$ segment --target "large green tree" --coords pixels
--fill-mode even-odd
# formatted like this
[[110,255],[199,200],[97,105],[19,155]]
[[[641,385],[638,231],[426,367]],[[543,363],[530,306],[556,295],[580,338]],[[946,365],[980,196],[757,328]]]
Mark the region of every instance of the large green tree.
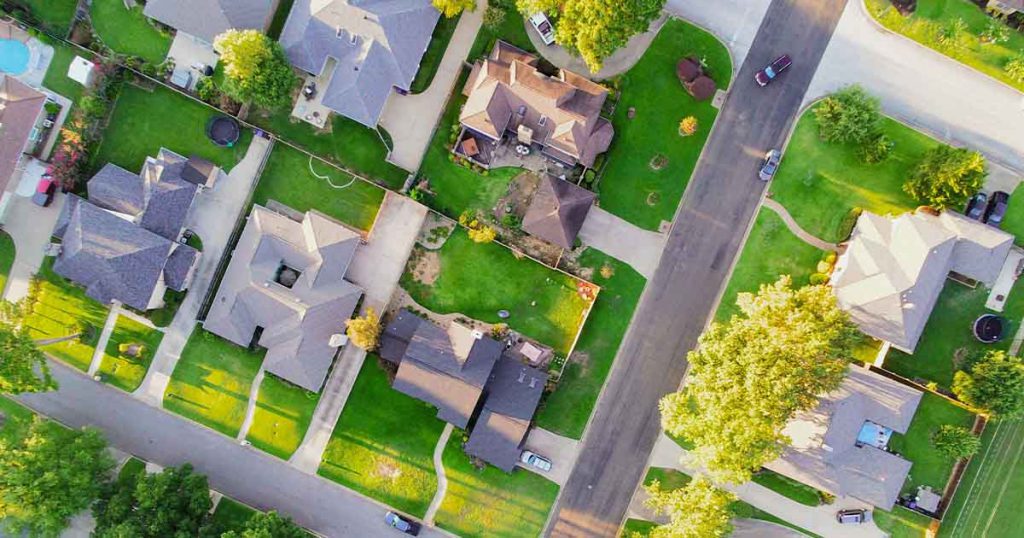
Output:
[[121,477],[103,496],[96,504],[93,511],[96,522],[94,536],[110,538],[134,537],[143,538],[196,538],[207,524],[212,503],[206,476],[194,473],[190,464],[180,467],[165,468],[161,473]]
[[669,516],[670,520],[668,524],[657,526],[650,534],[650,538],[717,538],[729,535],[732,530],[730,505],[737,499],[733,494],[717,487],[705,477],[699,475],[682,488],[671,490],[663,490],[659,482],[655,481],[645,488],[649,496],[645,504],[657,513]]
[[292,522],[290,518],[284,517],[272,511],[264,513],[258,513],[249,519],[241,531],[230,531],[223,534],[221,538],[305,538],[309,536],[303,529]]
[[36,418],[28,429],[25,435],[13,440],[0,438],[0,518],[14,536],[24,531],[33,536],[58,536],[72,516],[89,507],[100,493],[113,463],[105,451],[106,442],[98,432],[92,429],[72,430],[55,423]]
[[830,289],[821,285],[792,289],[789,276],[783,276],[775,283],[761,286],[757,294],[744,293],[736,300],[741,312],[724,323],[714,323],[701,337],[697,349],[688,354],[690,367],[683,391],[666,396],[660,403],[663,428],[671,434],[683,437],[695,444],[694,455],[718,481],[741,482],[749,480],[754,470],[778,456],[787,439],[782,433],[783,427],[796,412],[813,408],[821,395],[836,389],[843,378],[860,336],[844,312],[840,310]]
[[983,187],[987,174],[987,166],[984,158],[980,153],[963,148],[956,148],[946,145],[940,145],[925,153],[922,159],[903,186],[904,191],[917,201],[939,209],[952,208],[959,208],[966,204],[967,200]]
[[0,322],[0,394],[17,394],[53,390],[57,386],[52,377],[43,352],[38,348],[26,329],[4,317]]
[[821,140],[832,143],[852,143],[863,144],[869,142],[879,131],[881,119],[879,100],[871,96],[858,85],[845,87],[823,99],[813,110]]
[[1007,418],[1016,418],[1024,416],[1024,362],[1018,357],[1009,356],[1005,351],[990,351],[971,365],[968,371],[959,371],[955,373],[952,389],[958,398],[969,405],[986,411],[998,417]]
[[291,103],[292,91],[298,80],[280,44],[257,30],[229,30],[216,37],[214,47],[219,54],[224,66],[225,80],[223,91],[235,99],[266,108],[279,108]]

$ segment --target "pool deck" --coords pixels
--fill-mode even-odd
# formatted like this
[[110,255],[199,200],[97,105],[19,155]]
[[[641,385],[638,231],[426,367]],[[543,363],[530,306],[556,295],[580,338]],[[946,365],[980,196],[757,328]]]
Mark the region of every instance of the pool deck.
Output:
[[13,76],[31,87],[41,88],[47,70],[54,55],[54,49],[50,46],[29,35],[26,31],[9,21],[0,20],[0,39],[9,39],[19,41],[26,44],[30,53],[27,70],[23,73]]

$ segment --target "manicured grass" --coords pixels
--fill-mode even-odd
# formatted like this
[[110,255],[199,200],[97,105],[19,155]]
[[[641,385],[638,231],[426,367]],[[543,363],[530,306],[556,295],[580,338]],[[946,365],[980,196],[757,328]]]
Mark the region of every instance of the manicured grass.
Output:
[[231,437],[236,437],[244,420],[251,384],[261,365],[264,351],[253,352],[235,345],[197,327],[192,334],[171,377],[163,402],[165,408],[209,427]]
[[123,0],[92,0],[90,14],[94,29],[104,43],[117,53],[132,56],[137,56],[150,63],[157,64],[163,62],[171,45],[171,35],[162,32],[149,22],[143,13],[143,5],[138,5],[128,10]]
[[[129,392],[133,391],[140,385],[163,338],[163,333],[124,315],[120,315],[108,342],[100,367],[99,372],[103,377],[103,381]],[[119,348],[121,344],[131,345],[140,344],[144,347],[139,357],[129,357],[120,353]]]
[[824,251],[806,243],[790,232],[781,218],[775,212],[763,207],[759,213],[722,297],[715,315],[715,320],[723,322],[740,312],[736,302],[739,294],[745,292],[756,293],[761,285],[776,282],[781,275],[790,275],[796,288],[809,284],[809,278],[816,270],[816,265],[823,257]]
[[251,130],[243,130],[241,140],[232,148],[223,148],[215,145],[205,136],[205,125],[210,118],[220,114],[217,110],[202,104],[162,86],[156,86],[152,91],[127,83],[123,88],[111,116],[110,123],[105,132],[104,138],[93,161],[93,166],[97,169],[110,161],[132,172],[139,172],[147,156],[156,156],[161,146],[186,157],[197,155],[211,161],[228,171],[244,157],[252,136]]
[[336,114],[331,114],[331,126],[329,131],[323,132],[318,131],[311,125],[290,116],[291,108],[271,112],[265,111],[254,111],[248,116],[248,121],[328,161],[344,167],[369,179],[377,181],[393,189],[400,188],[409,173],[385,161],[388,150],[378,133],[352,120]]
[[[463,229],[454,232],[439,251],[429,252],[417,248],[409,266],[414,266],[419,256],[439,256],[440,272],[435,282],[429,285],[417,282],[408,269],[401,279],[401,284],[419,304],[437,313],[458,313],[490,323],[506,322],[510,327],[552,347],[563,356],[567,354],[582,323],[587,304],[577,291],[577,280],[527,258],[517,259],[509,249],[497,243],[479,244],[473,242]],[[507,319],[498,318],[498,311],[505,309],[511,314]]]
[[266,374],[259,389],[252,423],[246,437],[255,447],[287,461],[301,443],[319,400],[319,394],[288,383],[271,374]]
[[449,18],[442,14],[434,29],[428,46],[422,57],[418,71],[411,85],[410,91],[415,94],[423,92],[430,86],[437,71],[462,14]]
[[72,22],[77,4],[77,0],[23,0],[33,14],[46,29],[62,37],[68,32]]
[[267,35],[272,39],[276,40],[279,38],[295,0],[279,0],[278,5],[270,25],[267,31]]
[[819,491],[812,487],[777,473],[768,469],[763,469],[753,476],[753,482],[769,489],[803,505],[810,506],[817,506],[821,504],[821,496]]
[[[681,58],[692,55],[706,60],[708,72],[720,89],[727,89],[732,73],[731,60],[727,48],[711,34],[681,20],[671,19],[664,26],[638,64],[619,78],[621,94],[613,119],[615,135],[607,157],[607,165],[598,185],[602,208],[644,228],[656,231],[662,221],[671,221],[717,115],[710,101],[697,102],[685,90],[676,76],[676,64]],[[679,122],[688,115],[697,118],[699,128],[696,134],[686,137],[679,136]],[[659,170],[651,169],[650,162],[657,156],[667,157],[667,164]],[[635,108],[635,118],[628,119],[629,108]]]
[[1024,187],[1018,185],[1010,196],[1006,214],[1002,223],[1002,229],[1015,236],[1015,243],[1019,246],[1024,245]]
[[[254,203],[265,205],[270,198],[301,212],[314,209],[360,230],[369,230],[383,200],[385,191],[379,187],[359,179],[355,179],[350,175],[314,159],[312,163],[313,170],[320,176],[327,176],[329,180],[314,175],[310,170],[310,156],[284,144],[276,144],[263,171],[253,197]],[[339,186],[348,186],[340,189],[334,188],[331,184]]]
[[883,118],[882,131],[894,141],[895,145],[890,157],[882,163],[873,165],[864,164],[860,159],[856,145],[829,144],[821,141],[818,135],[818,127],[812,111],[808,110],[801,116],[786,150],[779,170],[770,187],[773,198],[784,206],[804,230],[826,241],[837,242],[846,239],[840,229],[844,219],[851,210],[857,207],[882,215],[903,213],[917,206],[902,190],[902,185],[926,151],[938,145],[938,141],[888,118]]
[[889,444],[890,448],[912,462],[913,464],[903,490],[905,492],[916,492],[919,485],[927,485],[936,491],[942,491],[948,480],[956,461],[935,449],[931,442],[931,435],[942,425],[953,425],[971,428],[975,417],[973,413],[937,395],[926,392],[923,396],[906,435],[894,433]]
[[517,11],[513,3],[509,3],[509,8],[501,24],[493,30],[483,25],[478,33],[468,55],[467,60],[471,62],[490,52],[498,38],[527,52],[536,52],[530,40],[526,30],[524,17]]
[[945,538],[970,538],[981,536],[992,538],[1012,538],[1020,535],[1020,518],[1024,508],[1024,421],[989,422],[982,436],[982,448],[972,460],[944,517],[939,536]]
[[896,505],[891,513],[880,509],[875,509],[872,514],[874,523],[892,538],[925,538],[929,527],[934,521],[927,516]]
[[457,429],[452,435],[444,451],[442,459],[448,481],[448,488],[435,520],[438,527],[464,537],[502,537],[515,538],[540,535],[559,490],[559,486],[536,474],[518,468],[510,474],[489,465],[482,470],[475,468],[470,459],[462,450],[466,435]]
[[[645,278],[629,266],[590,247],[579,258],[580,265],[594,270],[591,281],[600,286],[601,290],[583,328],[572,359],[566,366],[556,390],[547,396],[536,416],[537,426],[577,439],[581,437],[601,389],[610,370],[646,282]],[[602,266],[610,268],[613,274],[607,279],[601,273]]]
[[109,306],[101,304],[85,295],[85,290],[64,279],[52,271],[53,258],[46,258],[34,285],[39,287],[30,311],[24,322],[33,338],[40,340],[65,337],[81,331],[85,333],[82,337],[57,343],[42,346],[43,351],[49,355],[83,371],[87,371],[93,357],[98,340],[109,311]]
[[391,389],[386,373],[372,354],[365,361],[325,451],[318,473],[345,486],[407,513],[420,517],[424,515],[436,491],[436,476],[431,459],[445,424],[437,418],[435,408]]
[[91,53],[72,47],[64,42],[44,37],[39,38],[54,48],[54,55],[47,69],[43,82],[43,86],[77,103],[83,93],[83,87],[78,83],[67,77],[69,67],[76,56],[80,56],[92,60]]
[[0,295],[4,291],[8,277],[16,255],[16,249],[13,239],[4,231],[0,229]]
[[118,480],[122,480],[134,477],[145,471],[146,464],[141,460],[131,456],[129,459],[125,461],[118,472]]
[[0,414],[4,415],[5,420],[0,427],[0,439],[10,442],[20,439],[30,425],[34,415],[32,411],[13,400],[5,396],[0,396]]
[[[915,14],[905,18],[896,11],[888,0],[866,0],[868,11],[885,27],[959,61],[968,66],[1020,90],[1024,91],[1024,83],[1012,80],[1004,71],[1004,64],[1016,55],[1024,53],[1024,33],[1008,28],[1010,37],[1007,42],[995,44],[982,44],[979,38],[985,29],[990,17],[974,3],[967,0],[918,0]],[[961,51],[951,51],[938,43],[934,36],[940,29],[960,18],[967,26],[965,46]]]
[[226,497],[222,497],[218,503],[211,517],[211,526],[218,531],[224,532],[232,530],[240,531],[249,520],[259,512],[245,505]]
[[642,536],[648,536],[653,529],[658,526],[656,523],[639,519],[630,518],[626,520],[619,536],[623,538],[631,538],[634,534]]

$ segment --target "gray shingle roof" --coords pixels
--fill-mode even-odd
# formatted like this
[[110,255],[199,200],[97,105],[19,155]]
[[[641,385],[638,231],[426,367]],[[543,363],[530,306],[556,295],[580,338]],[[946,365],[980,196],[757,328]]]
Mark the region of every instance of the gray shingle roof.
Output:
[[230,29],[256,29],[264,32],[272,17],[277,1],[273,0],[149,0],[145,5],[144,14],[149,17],[178,30],[200,38],[212,44],[216,36]]
[[483,405],[483,409],[464,448],[467,454],[477,457],[507,472],[511,472],[516,465],[531,422],[540,400],[548,377],[546,373],[504,356],[497,363],[491,375],[486,388],[487,395]]
[[142,212],[146,204],[145,185],[139,175],[128,171],[113,163],[107,163],[87,183],[88,198],[91,203],[100,207],[132,216],[137,216]]
[[596,197],[594,193],[561,179],[545,174],[533,196],[529,207],[523,219],[522,226],[523,230],[532,235],[566,249],[570,250]]
[[394,364],[400,364],[412,337],[422,320],[423,319],[403,308],[393,318],[382,333],[378,355],[383,359]]
[[164,267],[163,272],[165,283],[168,287],[176,291],[182,291],[186,288],[193,268],[199,256],[199,252],[193,248],[187,245],[179,243],[175,243],[175,248],[171,253]]

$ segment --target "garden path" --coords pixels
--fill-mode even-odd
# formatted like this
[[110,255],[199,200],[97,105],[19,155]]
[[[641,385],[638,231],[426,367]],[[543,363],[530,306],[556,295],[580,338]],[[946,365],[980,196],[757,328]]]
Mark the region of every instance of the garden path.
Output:
[[803,230],[784,207],[776,201],[770,198],[764,198],[763,205],[775,213],[782,219],[789,230],[801,240],[806,243],[819,249],[835,252],[839,250],[837,245],[820,239]]
[[438,441],[433,454],[433,463],[437,479],[437,489],[435,495],[432,500],[424,517],[424,524],[430,526],[434,526],[434,521],[436,514],[442,503],[446,493],[447,487],[447,479],[443,463],[443,453],[454,427],[451,423],[447,423]]
[[665,235],[642,229],[594,205],[590,210],[583,224],[578,236],[582,243],[593,247],[631,266],[646,278],[650,279],[658,265],[665,245]]
[[651,24],[647,32],[636,35],[629,39],[626,45],[620,48],[603,61],[602,67],[595,75],[588,67],[581,57],[571,53],[558,44],[546,45],[528,20],[523,21],[531,43],[541,56],[553,65],[595,79],[604,80],[626,72],[638,62],[669,17],[663,12],[662,15]]
[[252,425],[257,404],[259,390],[265,376],[265,369],[261,366],[257,374],[250,385],[250,391],[244,420],[236,437],[240,441],[246,439],[248,432]]
[[114,300],[109,310],[107,318],[101,332],[89,367],[87,372],[89,376],[95,376],[100,368],[106,347],[108,343],[121,311],[121,302]]

